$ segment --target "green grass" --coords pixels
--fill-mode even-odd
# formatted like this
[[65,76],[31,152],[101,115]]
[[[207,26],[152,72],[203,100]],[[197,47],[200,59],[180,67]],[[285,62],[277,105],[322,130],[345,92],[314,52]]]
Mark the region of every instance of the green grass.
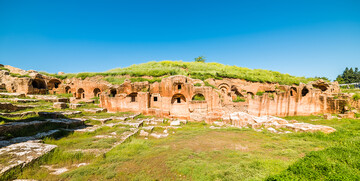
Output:
[[10,70],[4,67],[0,67],[0,71],[1,70],[9,71],[10,73]]
[[245,102],[246,100],[246,99],[240,96],[237,96],[235,100],[232,101],[235,102]]
[[[124,68],[117,68],[104,72],[98,73],[92,72],[88,72],[73,74],[58,75],[56,74],[50,74],[42,72],[44,74],[62,79],[75,77],[83,79],[87,77],[91,77],[100,75],[105,77],[112,76],[119,76],[128,75],[135,78],[145,76],[157,77],[161,80],[164,76],[179,75],[183,75],[198,79],[205,80],[209,78],[221,79],[224,78],[235,78],[242,79],[253,82],[264,82],[277,83],[289,85],[296,84],[298,85],[300,82],[307,83],[312,80],[316,80],[316,78],[309,78],[292,76],[288,74],[284,74],[274,71],[258,69],[252,69],[215,63],[190,62],[174,61],[163,61],[157,62],[153,61],[151,62],[134,65]],[[121,80],[116,80],[109,78],[110,82],[121,82]],[[158,78],[152,81],[159,81]]]
[[356,101],[360,100],[360,94],[357,93],[353,95],[352,98],[355,102]]
[[126,79],[125,77],[117,77],[112,76],[104,78],[104,80],[114,85],[119,84],[119,85],[123,83]]
[[196,94],[192,99],[192,100],[203,101],[205,100],[205,97],[204,96],[200,94]]
[[10,73],[10,76],[15,77],[21,78],[26,77],[30,78],[30,76],[28,75],[23,75],[15,73]]
[[[330,126],[338,130],[328,135],[320,132],[314,133],[273,134],[266,131],[258,132],[251,129],[227,128],[216,130],[210,129],[208,125],[201,122],[191,122],[179,129],[169,129],[170,136],[162,139],[152,139],[134,138],[127,143],[117,146],[106,153],[96,156],[90,152],[74,152],[70,150],[83,149],[108,149],[115,140],[109,139],[95,139],[94,135],[102,135],[117,131],[122,132],[127,129],[115,127],[111,128],[107,127],[100,129],[93,133],[74,133],[60,139],[45,138],[45,143],[54,144],[60,146],[54,152],[41,159],[33,165],[24,169],[20,172],[15,174],[15,177],[43,180],[265,180],[359,180],[360,161],[360,120],[352,119],[341,119],[325,120],[320,116],[291,116],[284,119]],[[48,170],[44,169],[40,165],[54,165],[58,167],[68,166],[71,170],[59,176],[50,175]],[[70,165],[83,162],[90,163],[89,165],[77,168]],[[154,129],[156,133],[164,129]],[[142,115],[138,118],[147,118]]]

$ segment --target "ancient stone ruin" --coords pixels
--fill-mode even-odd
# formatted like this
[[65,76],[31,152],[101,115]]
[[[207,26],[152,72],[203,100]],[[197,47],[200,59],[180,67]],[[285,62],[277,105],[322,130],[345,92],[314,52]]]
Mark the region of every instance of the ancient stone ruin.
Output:
[[[300,85],[281,85],[274,83],[269,83],[249,82],[244,80],[225,78],[221,80],[213,79],[208,79],[204,81],[197,79],[193,79],[186,76],[178,75],[164,78],[159,82],[150,83],[146,81],[144,82],[131,82],[127,80],[120,85],[113,85],[104,80],[99,76],[91,77],[83,79],[77,78],[73,78],[61,80],[53,77],[44,75],[32,70],[26,71],[9,66],[3,66],[10,71],[4,70],[0,70],[0,78],[1,86],[9,92],[28,95],[29,94],[45,94],[68,93],[74,94],[71,103],[91,101],[92,98],[99,97],[100,102],[99,106],[105,108],[110,112],[127,111],[168,118],[175,118],[193,120],[199,121],[204,120],[209,123],[221,119],[225,115],[234,112],[244,112],[256,116],[270,115],[275,116],[287,116],[332,113],[345,114],[349,112],[348,104],[358,108],[360,104],[351,100],[351,95],[347,94],[341,93],[338,85],[335,81],[331,83],[320,80],[314,81],[307,84],[300,83]],[[56,106],[61,107],[66,106],[58,102]],[[21,76],[15,77],[11,75],[15,73]]]

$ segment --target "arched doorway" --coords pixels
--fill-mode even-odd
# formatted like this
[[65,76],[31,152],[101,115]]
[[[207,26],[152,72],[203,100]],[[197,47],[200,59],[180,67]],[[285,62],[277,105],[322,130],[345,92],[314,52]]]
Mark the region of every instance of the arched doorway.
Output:
[[205,98],[203,94],[197,93],[199,94],[195,94],[192,98],[193,101],[205,101]]
[[66,86],[65,89],[65,93],[68,93],[66,94],[71,93],[70,89],[72,88],[70,86]]
[[176,94],[172,96],[171,102],[170,115],[174,117],[182,118],[186,118],[189,117],[189,106],[187,101],[184,95],[180,94]]
[[85,98],[85,93],[84,89],[80,88],[79,88],[77,92],[76,97],[79,99]]
[[309,92],[309,90],[305,87],[304,87],[301,92],[303,97],[306,96]]
[[93,91],[94,95],[94,97],[99,97],[100,96],[101,90],[99,88],[95,88]]
[[48,86],[48,90],[51,90],[55,88],[55,89],[59,88],[59,86],[61,83],[61,81],[56,79],[51,79],[48,83],[47,88]]
[[110,89],[110,95],[108,96],[112,97],[115,97],[117,93],[117,90],[115,88],[111,88],[113,89]]
[[46,84],[44,80],[40,79],[34,79],[32,82],[32,87],[38,89],[46,89]]

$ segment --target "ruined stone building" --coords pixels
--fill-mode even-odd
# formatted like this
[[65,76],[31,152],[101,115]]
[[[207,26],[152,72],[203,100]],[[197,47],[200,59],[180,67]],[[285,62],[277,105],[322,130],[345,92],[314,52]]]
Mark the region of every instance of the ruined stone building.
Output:
[[[0,86],[10,92],[15,92],[27,94],[44,94],[69,93],[73,94],[73,101],[88,100],[98,96],[100,101],[99,106],[106,108],[109,112],[124,111],[128,111],[142,113],[146,115],[155,115],[161,117],[212,121],[221,119],[224,114],[239,111],[246,112],[256,116],[267,115],[281,116],[298,115],[306,115],[322,113],[343,113],[347,111],[347,104],[351,104],[355,106],[360,106],[358,102],[351,102],[348,95],[340,93],[339,85],[336,82],[330,83],[320,80],[304,84],[290,86],[271,83],[265,83],[249,82],[244,80],[225,78],[221,80],[213,79],[208,79],[204,81],[199,80],[180,75],[172,76],[164,78],[159,82],[152,83],[146,82],[134,82],[126,81],[120,85],[112,85],[99,76],[84,79],[74,78],[61,80],[56,78],[40,74],[35,71],[26,71],[9,66],[4,66],[10,71],[4,70],[0,70]],[[12,74],[18,74],[21,76],[15,76]]]

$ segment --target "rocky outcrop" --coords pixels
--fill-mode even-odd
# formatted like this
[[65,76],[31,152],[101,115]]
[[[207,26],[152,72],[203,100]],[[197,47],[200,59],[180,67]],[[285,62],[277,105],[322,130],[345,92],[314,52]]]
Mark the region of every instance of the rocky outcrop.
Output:
[[48,153],[57,147],[56,145],[52,145],[40,143],[32,141],[28,141],[30,142],[26,142],[14,144],[11,145],[0,149],[0,157],[2,160],[2,162],[0,162],[0,176],[10,170],[18,166],[23,167],[44,155]]
[[319,125],[315,125],[307,123],[297,123],[296,121],[290,122],[284,119],[272,116],[263,116],[259,117],[255,116],[242,112],[237,112],[225,115],[222,117],[223,121],[235,127],[248,127],[256,129],[263,128],[261,127],[267,128],[271,128],[269,127],[276,129],[284,128],[289,129],[296,132],[313,132],[320,131],[326,133],[331,133],[335,131],[337,131],[333,128],[328,126]]

